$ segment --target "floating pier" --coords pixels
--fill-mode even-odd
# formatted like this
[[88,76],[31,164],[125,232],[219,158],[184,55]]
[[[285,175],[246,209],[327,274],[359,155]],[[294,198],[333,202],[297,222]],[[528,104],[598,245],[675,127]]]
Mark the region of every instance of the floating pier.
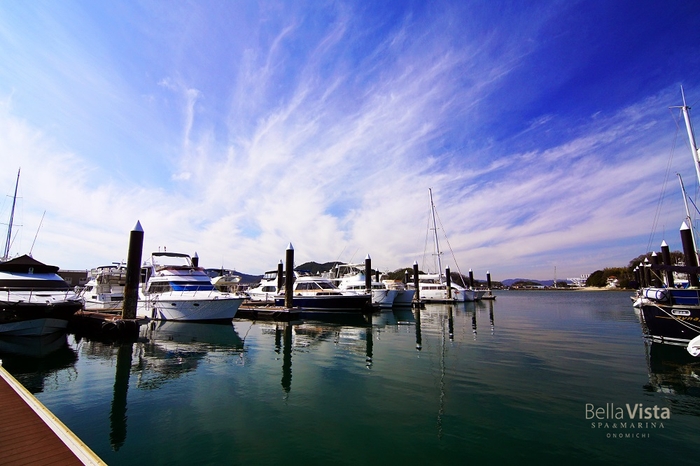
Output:
[[128,319],[122,318],[121,314],[105,313],[81,310],[74,315],[69,323],[69,332],[74,333],[78,336],[84,336],[94,340],[123,341],[136,341],[138,337],[140,325],[148,322],[148,319]]
[[280,321],[294,320],[300,317],[302,309],[298,307],[294,307],[290,308],[286,307],[263,303],[245,302],[239,307],[235,317],[240,318],[245,318],[257,320],[266,319]]
[[101,459],[10,374],[3,368],[0,361],[0,464],[41,464],[64,465],[106,465]]

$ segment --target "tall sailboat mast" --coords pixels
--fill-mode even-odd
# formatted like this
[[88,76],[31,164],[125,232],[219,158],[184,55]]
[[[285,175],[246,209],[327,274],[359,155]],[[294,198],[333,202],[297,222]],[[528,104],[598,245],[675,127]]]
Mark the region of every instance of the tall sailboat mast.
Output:
[[[429,188],[430,199],[431,205],[431,212],[434,234],[435,250],[435,254],[437,257],[438,274],[442,278],[441,252],[440,250],[438,236],[436,223],[435,208],[433,201],[432,188]],[[442,279],[439,280],[442,281]]]
[[681,86],[681,90],[683,101],[683,106],[681,107],[686,125],[689,141],[690,146],[698,179],[699,184],[700,182],[700,155],[697,147],[690,117],[690,107],[686,103],[684,92]]
[[16,203],[18,186],[19,182],[21,167],[18,172],[14,194],[10,217],[8,225],[8,229],[5,247],[3,255],[2,260],[7,260],[9,257],[9,253],[11,241],[11,234],[12,230],[15,207]]

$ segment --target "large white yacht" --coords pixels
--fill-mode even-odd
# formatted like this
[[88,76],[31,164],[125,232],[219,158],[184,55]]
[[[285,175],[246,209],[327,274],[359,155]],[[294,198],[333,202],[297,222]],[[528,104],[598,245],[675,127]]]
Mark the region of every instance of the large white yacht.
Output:
[[180,253],[164,252],[154,252],[141,269],[141,283],[136,316],[159,320],[204,321],[220,321],[233,319],[244,298],[240,295],[219,291],[212,283],[204,268],[194,266],[189,255]]
[[83,302],[58,274],[59,267],[44,264],[27,255],[0,262],[0,335],[39,336],[65,330],[71,317],[83,307]]

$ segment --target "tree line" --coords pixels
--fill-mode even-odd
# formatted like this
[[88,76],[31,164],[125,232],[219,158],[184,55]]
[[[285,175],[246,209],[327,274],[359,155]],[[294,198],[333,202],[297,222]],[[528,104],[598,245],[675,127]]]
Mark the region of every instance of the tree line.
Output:
[[[651,262],[652,253],[650,252],[636,257],[630,261],[627,267],[617,267],[605,268],[602,270],[598,270],[592,273],[586,282],[586,286],[595,287],[606,287],[611,277],[618,280],[618,288],[626,288],[633,289],[639,286],[636,282],[634,270],[640,263],[644,264],[646,260]],[[679,262],[683,262],[684,258],[682,251],[673,251],[671,254],[671,261],[674,265]]]

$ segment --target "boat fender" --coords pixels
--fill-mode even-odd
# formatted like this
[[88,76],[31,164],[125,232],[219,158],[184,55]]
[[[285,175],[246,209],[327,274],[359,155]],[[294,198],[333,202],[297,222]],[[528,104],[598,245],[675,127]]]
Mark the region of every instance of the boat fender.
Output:
[[700,334],[693,339],[689,342],[686,349],[692,356],[697,357],[700,355]]
[[644,297],[650,299],[657,301],[668,301],[668,293],[666,289],[660,288],[648,288],[644,290]]

